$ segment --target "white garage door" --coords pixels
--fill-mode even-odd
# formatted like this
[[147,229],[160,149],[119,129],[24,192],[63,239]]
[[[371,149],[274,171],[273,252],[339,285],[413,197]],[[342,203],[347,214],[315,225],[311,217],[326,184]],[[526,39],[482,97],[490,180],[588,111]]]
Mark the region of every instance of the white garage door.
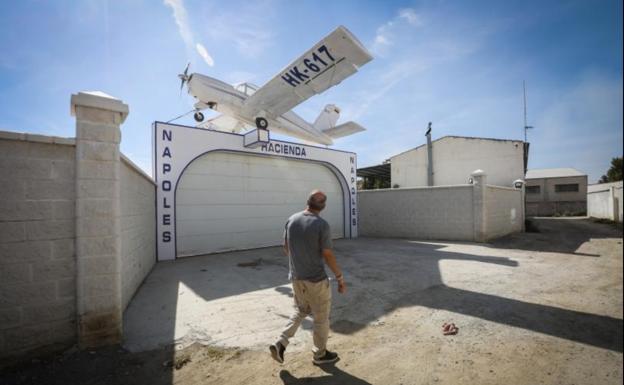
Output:
[[319,188],[328,195],[327,207],[320,215],[330,223],[333,238],[344,238],[344,222],[343,193],[336,175],[326,167],[316,163],[279,158],[222,152],[213,152],[194,160],[183,173],[176,192],[176,212],[177,256],[189,256],[222,251],[270,246],[281,244],[285,222],[290,215],[304,209],[309,191]]

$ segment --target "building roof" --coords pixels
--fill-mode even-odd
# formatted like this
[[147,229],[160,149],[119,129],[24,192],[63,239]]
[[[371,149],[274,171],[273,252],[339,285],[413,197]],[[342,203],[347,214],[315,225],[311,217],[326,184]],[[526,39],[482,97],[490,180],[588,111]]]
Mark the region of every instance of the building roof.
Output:
[[537,169],[527,170],[525,178],[526,179],[554,178],[561,177],[587,176],[586,174],[580,171],[573,168],[551,168],[549,169]]
[[588,193],[603,191],[609,190],[611,187],[615,187],[617,189],[622,189],[623,187],[623,181],[616,181],[618,182],[605,183],[593,184],[589,184],[587,188]]
[[[450,139],[458,139],[481,140],[492,141],[509,142],[515,142],[522,143],[522,140],[510,139],[499,139],[493,138],[475,137],[463,136],[451,135],[448,135],[432,140],[432,143],[443,140]],[[411,151],[416,150],[422,147],[426,146],[426,143],[418,146],[402,152],[398,154],[391,156],[391,159]]]
[[391,169],[391,163],[386,163],[384,164],[378,165],[362,168],[357,169],[357,177],[378,177],[384,179],[390,179]]

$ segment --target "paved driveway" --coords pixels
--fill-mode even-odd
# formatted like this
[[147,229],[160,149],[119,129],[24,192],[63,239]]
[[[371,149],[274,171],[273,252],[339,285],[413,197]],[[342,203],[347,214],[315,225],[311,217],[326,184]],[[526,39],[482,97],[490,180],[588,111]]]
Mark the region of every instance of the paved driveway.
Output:
[[[364,238],[335,241],[336,252],[349,286],[348,295],[337,294],[335,286],[331,328],[335,335],[351,335],[366,327],[382,324],[399,309],[412,309],[412,318],[420,324],[430,324],[430,310],[437,309],[551,336],[620,352],[622,348],[622,261],[608,255],[619,250],[602,249],[606,244],[600,240],[618,236],[618,231],[606,225],[597,225],[583,219],[539,219],[540,233],[517,234],[489,244],[438,242]],[[287,279],[287,260],[278,247],[227,253],[180,259],[174,262],[159,263],[146,280],[125,313],[124,346],[133,352],[174,343],[184,346],[196,341],[217,346],[262,349],[274,339],[287,320],[292,308],[292,293]],[[307,321],[289,349],[302,349],[309,341],[311,323]]]

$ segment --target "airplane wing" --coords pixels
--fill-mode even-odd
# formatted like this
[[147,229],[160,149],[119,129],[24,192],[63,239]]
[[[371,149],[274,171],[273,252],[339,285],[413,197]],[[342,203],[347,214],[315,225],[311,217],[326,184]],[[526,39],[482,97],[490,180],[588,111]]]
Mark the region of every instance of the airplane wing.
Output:
[[372,60],[372,56],[350,31],[343,26],[339,27],[288,66],[251,96],[244,101],[242,112],[247,116],[255,117],[264,112],[274,118],[283,114],[314,95],[321,93],[353,74],[363,65]]
[[215,117],[216,118],[209,119],[201,123],[197,127],[237,133],[241,131],[244,127],[244,124],[237,119],[233,117],[226,115],[222,114]]
[[323,130],[322,132],[327,135],[334,139],[346,136],[351,135],[358,132],[365,131],[365,128],[356,123],[352,121],[347,122],[334,127]]

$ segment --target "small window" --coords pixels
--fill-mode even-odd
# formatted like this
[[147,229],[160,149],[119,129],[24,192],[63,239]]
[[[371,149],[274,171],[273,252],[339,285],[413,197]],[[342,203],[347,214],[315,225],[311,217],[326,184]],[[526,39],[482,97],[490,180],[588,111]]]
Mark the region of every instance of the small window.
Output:
[[526,193],[529,194],[539,194],[540,192],[540,186],[527,186],[526,189]]
[[555,192],[578,192],[579,190],[579,185],[577,184],[557,184],[559,185],[555,185]]

